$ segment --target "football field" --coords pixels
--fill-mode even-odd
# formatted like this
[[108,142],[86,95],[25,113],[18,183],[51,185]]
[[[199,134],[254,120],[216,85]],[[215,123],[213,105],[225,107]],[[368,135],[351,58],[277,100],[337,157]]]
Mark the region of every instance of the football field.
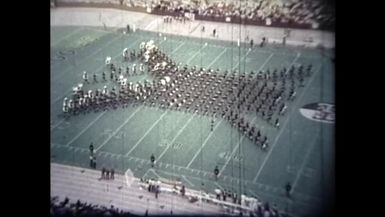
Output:
[[[101,28],[81,27],[51,27],[51,162],[85,167],[89,168],[89,144],[93,142],[96,152],[97,170],[103,167],[112,168],[119,173],[131,172],[137,177],[180,181],[189,188],[200,189],[213,193],[216,188],[258,197],[263,201],[275,204],[280,209],[299,215],[319,212],[331,187],[331,177],[334,173],[334,123],[326,123],[312,120],[301,114],[300,109],[312,103],[323,103],[334,104],[334,64],[331,60],[332,51],[299,47],[272,45],[250,49],[248,45],[241,45],[240,50],[236,43],[214,40],[194,38],[140,31],[124,35],[118,31],[107,31]],[[229,123],[219,117],[215,118],[212,131],[212,118],[194,113],[161,109],[140,104],[132,105],[126,108],[82,114],[65,119],[62,115],[63,98],[71,95],[73,87],[82,82],[82,72],[96,73],[100,76],[105,67],[104,60],[110,55],[117,64],[122,65],[132,64],[122,62],[122,50],[126,48],[139,50],[140,42],[151,40],[179,63],[223,70],[236,69],[247,74],[251,71],[280,69],[286,67],[313,64],[313,72],[305,81],[304,86],[298,89],[296,98],[288,104],[287,112],[280,120],[280,128],[275,128],[258,116],[250,116],[251,122],[269,137],[269,147],[264,152]],[[148,73],[128,78],[133,82],[153,79]],[[101,88],[108,83],[99,82],[95,84],[84,84],[85,89]],[[288,200],[284,186],[289,181],[292,185],[292,197]],[[153,154],[156,159],[156,166],[152,169],[149,157]],[[213,170],[217,165],[220,171],[218,179],[214,177]]]

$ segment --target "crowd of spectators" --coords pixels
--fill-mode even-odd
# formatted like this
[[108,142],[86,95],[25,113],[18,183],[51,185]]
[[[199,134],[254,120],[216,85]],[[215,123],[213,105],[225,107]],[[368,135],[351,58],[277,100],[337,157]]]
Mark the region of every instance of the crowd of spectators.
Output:
[[71,202],[67,197],[62,200],[58,199],[60,198],[56,196],[51,198],[50,205],[50,216],[53,217],[71,216],[84,217],[98,216],[102,217],[129,216],[136,216],[130,213],[120,210],[112,205],[108,207],[98,205],[94,205],[86,202],[82,202],[78,199],[76,203]]
[[250,24],[259,24],[277,26],[291,26],[296,27],[300,26],[317,29],[318,28],[332,28],[334,25],[334,9],[332,5],[324,3],[322,0],[269,0],[229,1],[231,0],[223,1],[207,1],[181,0],[161,0],[156,3],[152,2],[152,7],[156,11],[179,13],[190,12],[195,14],[197,19],[201,18],[204,19],[224,20],[229,17],[231,21],[243,20]]
[[[177,16],[186,12],[194,14],[196,19],[226,22],[244,23],[253,25],[262,25],[292,28],[308,28],[333,30],[335,21],[334,10],[333,0],[247,0],[243,1],[229,0],[87,0],[86,3],[104,3],[116,5],[121,5],[129,8],[146,9],[151,8],[152,13],[159,14],[164,14],[173,16]],[[60,0],[60,2],[83,2],[86,0]]]

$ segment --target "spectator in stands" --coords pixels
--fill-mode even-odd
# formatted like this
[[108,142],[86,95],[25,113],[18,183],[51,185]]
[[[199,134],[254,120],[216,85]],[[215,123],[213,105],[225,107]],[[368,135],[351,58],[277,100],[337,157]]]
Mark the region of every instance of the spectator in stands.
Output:
[[109,208],[102,206],[94,205],[86,203],[82,203],[79,199],[76,203],[71,203],[69,199],[67,198],[62,202],[58,201],[56,196],[55,198],[51,198],[51,206],[50,208],[51,216],[131,216],[129,212],[125,212],[122,210],[119,211],[119,209],[112,206]]
[[180,0],[177,1],[162,1],[157,5],[153,6],[154,10],[165,10],[179,14],[185,11],[193,11],[196,15],[200,15],[204,17],[210,17],[221,18],[232,17],[236,20],[240,18],[251,21],[263,22],[267,25],[270,25],[274,23],[280,23],[290,25],[305,25],[309,28],[317,28],[322,25],[327,26],[333,24],[334,20],[332,4],[321,4],[321,0],[301,0],[296,2],[289,0],[247,2],[247,4],[240,4],[237,2],[224,3],[226,2],[210,2],[207,6],[199,2],[190,2],[187,6]]

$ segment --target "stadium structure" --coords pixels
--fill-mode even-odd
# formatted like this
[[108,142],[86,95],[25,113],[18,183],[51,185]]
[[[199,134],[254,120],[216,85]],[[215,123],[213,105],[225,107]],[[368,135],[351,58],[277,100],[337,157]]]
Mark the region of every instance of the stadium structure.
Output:
[[51,216],[146,216],[151,215],[264,216],[332,216],[334,204],[335,142],[335,71],[334,6],[332,1],[309,0],[51,0],[51,78],[50,82],[51,128],[50,160],[51,168]]

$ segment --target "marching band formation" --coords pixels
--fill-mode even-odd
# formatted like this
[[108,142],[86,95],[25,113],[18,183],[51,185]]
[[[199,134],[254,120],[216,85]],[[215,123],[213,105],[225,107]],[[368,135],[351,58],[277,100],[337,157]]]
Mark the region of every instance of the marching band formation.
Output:
[[[246,116],[250,114],[259,117],[275,127],[280,128],[279,118],[285,114],[289,102],[295,99],[298,87],[303,87],[305,78],[309,77],[312,71],[312,64],[308,65],[305,70],[304,65],[293,66],[286,68],[247,73],[240,73],[235,70],[231,72],[227,70],[223,71],[219,69],[206,69],[202,67],[177,64],[173,59],[163,52],[151,40],[140,44],[139,51],[124,49],[122,53],[123,62],[132,64],[125,67],[116,65],[108,55],[105,60],[105,68],[101,75],[93,74],[92,83],[110,83],[110,88],[106,85],[101,89],[85,90],[84,85],[91,84],[88,72],[83,72],[83,82],[74,87],[72,95],[63,99],[63,111],[66,116],[75,115],[92,111],[115,109],[119,107],[126,107],[130,104],[138,104],[172,110],[196,113],[213,117],[221,117],[239,130],[259,147],[263,150],[267,149],[269,143],[266,135],[253,123]],[[129,81],[131,76],[146,75],[152,75],[152,81],[148,80],[140,81],[134,83]]]

